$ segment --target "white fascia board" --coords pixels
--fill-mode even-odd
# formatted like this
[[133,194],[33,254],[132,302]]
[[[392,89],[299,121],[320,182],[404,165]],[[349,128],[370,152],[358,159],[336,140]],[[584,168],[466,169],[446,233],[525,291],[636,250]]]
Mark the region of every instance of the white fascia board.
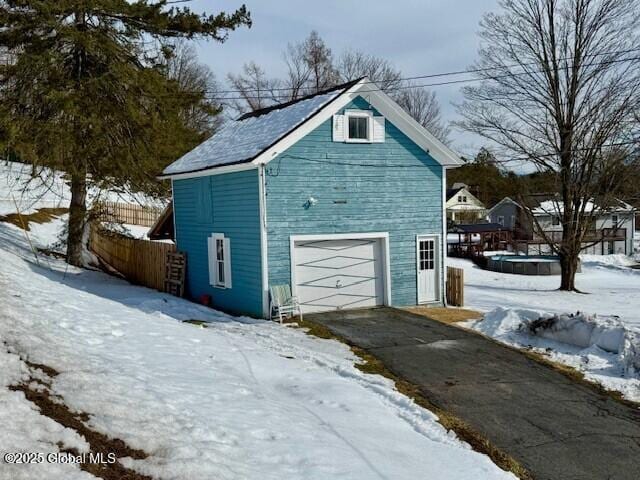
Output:
[[204,170],[174,174],[159,175],[157,178],[161,180],[166,179],[176,180],[183,179],[194,178],[217,175],[249,170],[257,168],[257,166],[251,162],[229,165],[225,165],[217,167],[212,167]]
[[463,164],[462,159],[412,118],[387,95],[379,89],[376,85],[365,78],[335,99],[326,107],[309,120],[254,159],[252,163],[257,165],[267,163],[310,133],[334,115],[359,96],[365,98],[375,109],[444,167],[453,168]]
[[314,116],[305,122],[293,131],[255,158],[252,162],[255,165],[266,164],[317,128],[347,105],[359,95],[356,92],[358,86],[367,79],[363,80],[330,102],[330,104],[324,108]]
[[358,92],[377,110],[386,118],[420,147],[427,152],[439,163],[443,166],[451,168],[464,164],[461,158],[409,115],[393,100],[385,93],[373,84],[362,85],[358,83]]

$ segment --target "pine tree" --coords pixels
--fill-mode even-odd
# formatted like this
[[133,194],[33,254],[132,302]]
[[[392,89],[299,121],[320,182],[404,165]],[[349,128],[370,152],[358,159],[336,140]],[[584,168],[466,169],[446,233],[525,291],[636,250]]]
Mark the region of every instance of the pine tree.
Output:
[[184,110],[206,102],[206,91],[186,91],[167,74],[164,42],[181,38],[208,38],[224,43],[229,32],[241,26],[251,24],[250,15],[244,6],[230,14],[200,15],[185,7],[170,6],[168,0],[5,0],[0,5],[0,48],[9,52],[11,60],[0,68],[0,140],[6,149],[16,153],[21,160],[37,166],[65,171],[70,181],[71,197],[68,231],[67,262],[81,265],[82,239],[87,213],[87,189],[91,186],[106,188],[115,185],[140,186],[154,177],[164,165],[197,143],[202,135],[184,122]]

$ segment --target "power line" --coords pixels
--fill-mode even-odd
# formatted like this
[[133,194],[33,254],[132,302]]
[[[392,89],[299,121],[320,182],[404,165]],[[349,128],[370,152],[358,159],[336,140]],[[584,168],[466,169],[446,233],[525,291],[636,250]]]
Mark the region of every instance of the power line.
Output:
[[[406,77],[400,77],[391,81],[397,82],[424,79],[463,75],[464,74],[480,73],[495,70],[503,70],[513,68],[520,68],[537,65],[539,62],[528,62],[528,63],[470,69],[428,74]],[[238,93],[256,91],[291,91],[299,89],[294,87],[276,87],[263,89],[259,88],[249,88],[242,90],[237,89],[219,90],[212,92],[217,94],[230,93]],[[605,52],[584,55],[584,57],[593,57],[605,55],[625,54],[640,51],[640,47],[631,49]],[[560,58],[556,61],[562,62],[568,60],[576,59],[574,55],[568,57]],[[361,84],[375,84],[379,82],[371,80]],[[521,74],[529,72],[511,73],[512,74]]]
[[[307,157],[289,154],[284,154],[281,158],[288,158],[301,160],[316,163],[332,165],[356,167],[379,168],[416,168],[416,165],[396,164],[361,162],[349,162]],[[512,162],[519,162],[532,161],[536,158],[546,158],[559,155],[559,153],[549,153],[545,154],[517,157],[505,160],[494,160],[490,163],[499,164],[504,164]],[[601,146],[601,148],[610,148],[629,145],[640,145],[640,141],[625,141],[606,144]],[[592,150],[592,148],[580,148],[569,151],[573,153],[584,151]]]
[[[379,89],[386,92],[403,90],[416,88],[431,87],[459,84],[490,80],[497,80],[505,78],[536,74],[545,72],[545,70],[537,70],[533,71],[513,72],[487,77],[480,77],[465,79],[452,80],[414,85],[402,85]],[[200,95],[204,93],[206,99],[220,101],[269,99],[269,93],[273,93],[273,89],[265,89],[265,96],[234,96],[206,95],[208,91],[206,90],[198,92],[184,92],[185,95],[191,94],[196,95]],[[640,56],[636,56],[619,59],[583,64],[585,67],[618,63],[640,60]],[[372,89],[368,90],[360,90],[359,93],[363,94],[378,91],[378,89]],[[573,67],[573,65],[566,65],[561,69],[568,69]],[[374,84],[377,82],[363,82],[363,84]],[[433,74],[440,76],[444,76],[448,74]],[[237,90],[237,94],[243,91]]]

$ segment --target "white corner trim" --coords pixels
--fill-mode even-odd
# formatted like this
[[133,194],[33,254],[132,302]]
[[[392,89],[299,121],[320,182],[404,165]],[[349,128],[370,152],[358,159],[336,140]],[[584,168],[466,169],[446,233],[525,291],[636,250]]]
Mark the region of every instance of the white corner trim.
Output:
[[440,273],[441,295],[443,305],[447,307],[446,289],[447,267],[448,246],[447,235],[447,225],[446,202],[447,181],[446,174],[446,168],[442,168],[442,173],[442,240],[440,243],[442,271]]
[[384,271],[384,305],[388,306],[392,305],[391,277],[390,258],[390,249],[389,232],[367,232],[363,233],[324,234],[296,235],[290,235],[290,271],[292,295],[296,296],[297,292],[295,276],[295,243],[299,241],[341,240],[378,239],[382,241],[382,248]]
[[259,206],[260,228],[261,261],[262,283],[262,295],[263,315],[266,320],[270,317],[269,281],[268,264],[268,248],[267,225],[266,194],[266,181],[264,171],[264,165],[260,165],[258,178],[259,186]]
[[177,227],[176,218],[176,213],[175,194],[173,182],[173,179],[171,179],[171,190],[172,196],[171,200],[172,204],[173,228],[174,239],[174,244],[176,247],[176,251],[178,251]]

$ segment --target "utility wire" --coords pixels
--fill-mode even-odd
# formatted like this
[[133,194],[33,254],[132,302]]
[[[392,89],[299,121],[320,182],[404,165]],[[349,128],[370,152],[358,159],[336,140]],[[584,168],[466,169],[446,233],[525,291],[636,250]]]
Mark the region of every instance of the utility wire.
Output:
[[[533,71],[513,72],[490,76],[452,80],[414,85],[402,85],[379,89],[386,92],[425,87],[433,87],[489,80],[497,80],[505,78],[543,73],[547,70],[535,70]],[[212,95],[206,95],[210,91],[206,90],[189,92],[184,92],[180,94],[169,96],[188,95],[200,95],[205,94],[205,98],[209,100],[226,101],[234,100],[269,99],[270,95],[274,90],[272,89],[265,89],[265,95],[261,96],[236,96]],[[585,67],[627,62],[640,60],[640,56],[636,56],[599,62],[594,62],[581,65]],[[359,93],[363,94],[378,91],[378,89],[372,89],[368,90],[360,90]],[[561,68],[563,70],[571,69],[574,66],[569,64]],[[363,82],[363,84],[373,84],[376,82]],[[434,74],[439,76],[443,76],[448,74]],[[241,93],[238,89],[236,92]],[[233,92],[229,89],[228,92]]]
[[[392,80],[394,83],[404,81],[462,75],[465,74],[480,73],[495,70],[503,70],[513,68],[520,68],[538,65],[538,62],[530,62],[526,63],[506,65],[462,70],[457,70],[445,72],[397,78]],[[273,88],[249,88],[241,90],[237,89],[218,90],[212,93],[220,94],[225,93],[234,93],[268,91],[268,92],[279,91],[289,91],[298,90],[298,87],[275,87]],[[640,47],[631,49],[596,53],[584,55],[584,57],[593,57],[605,55],[611,55],[631,53],[640,51]],[[558,59],[559,62],[573,60],[576,56],[571,56]],[[376,84],[376,81],[371,80],[366,82],[362,82],[362,84]],[[569,67],[560,67],[563,69]],[[526,72],[518,72],[521,73],[528,73]]]
[[[285,154],[280,158],[288,158],[295,159],[317,163],[342,166],[361,167],[384,168],[416,168],[416,165],[397,164],[358,162],[337,161],[328,159],[312,158],[289,154]],[[517,157],[505,160],[494,160],[490,163],[496,164],[500,164],[520,161],[523,162],[529,161],[530,162],[536,158],[545,158],[557,156],[560,153],[548,153],[545,154]],[[626,141],[606,144],[601,146],[601,148],[610,148],[629,145],[640,145],[640,141]],[[581,148],[571,150],[572,153],[591,150],[594,148]]]

